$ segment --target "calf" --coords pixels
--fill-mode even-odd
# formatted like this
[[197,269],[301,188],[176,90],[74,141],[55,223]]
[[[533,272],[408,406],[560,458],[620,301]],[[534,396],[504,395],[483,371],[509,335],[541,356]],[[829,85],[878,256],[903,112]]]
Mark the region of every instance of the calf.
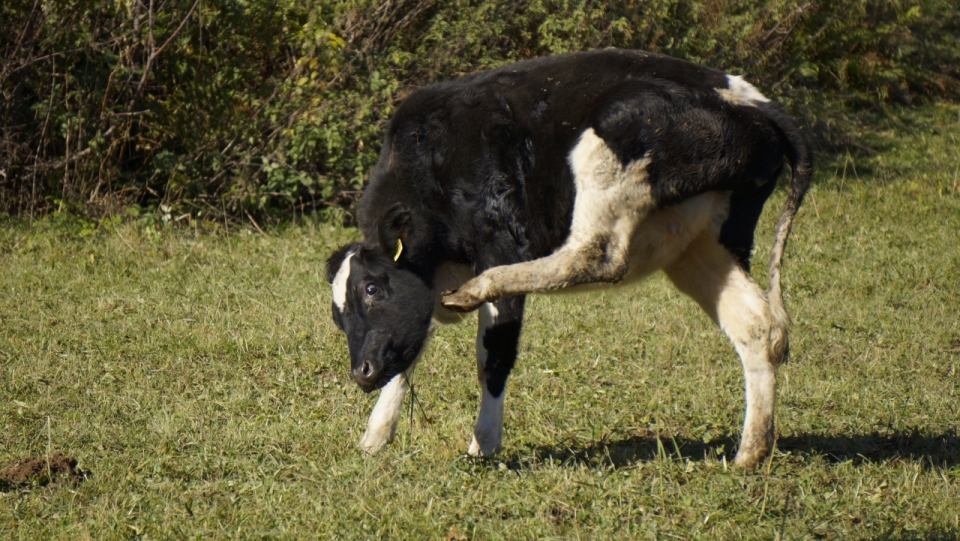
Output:
[[[463,312],[480,308],[476,348],[482,400],[468,454],[484,456],[497,452],[501,444],[505,384],[516,358],[526,293],[635,281],[662,269],[677,288],[694,299],[731,339],[743,363],[746,392],[745,425],[735,464],[750,469],[770,453],[774,440],[775,368],[787,358],[787,319],[780,288],[780,266],[791,224],[809,184],[812,171],[811,153],[796,123],[744,79],[680,60],[641,51],[605,50],[534,60],[421,89],[405,100],[390,123],[378,161],[360,202],[359,221],[364,241],[342,247],[327,261],[327,277],[333,288],[333,320],[346,335],[354,379],[367,392],[383,387],[359,446],[374,454],[393,438],[405,393],[435,323],[456,321]],[[748,273],[756,224],[787,157],[792,167],[792,184],[776,230],[769,268],[769,292],[762,291]]]

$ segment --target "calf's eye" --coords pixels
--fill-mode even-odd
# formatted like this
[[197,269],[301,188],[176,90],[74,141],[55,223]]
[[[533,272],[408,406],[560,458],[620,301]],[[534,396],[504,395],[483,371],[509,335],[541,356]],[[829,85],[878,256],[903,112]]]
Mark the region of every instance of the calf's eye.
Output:
[[372,296],[378,293],[379,289],[377,285],[372,283],[365,285],[365,291],[368,296]]

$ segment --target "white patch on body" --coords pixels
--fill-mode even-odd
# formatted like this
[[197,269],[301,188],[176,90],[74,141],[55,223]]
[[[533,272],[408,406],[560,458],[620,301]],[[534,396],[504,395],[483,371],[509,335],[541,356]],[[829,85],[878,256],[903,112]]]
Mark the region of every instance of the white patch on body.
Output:
[[354,254],[351,251],[344,259],[334,278],[332,283],[333,301],[338,310],[342,313],[346,302],[346,290],[350,273],[350,261]]
[[409,388],[409,382],[412,378],[417,361],[403,373],[392,378],[382,389],[368,421],[368,427],[358,445],[361,449],[370,454],[375,454],[393,440],[402,410],[402,405]]
[[751,84],[739,76],[731,75],[727,75],[727,88],[715,88],[718,94],[725,100],[732,104],[742,106],[755,106],[756,102],[760,102],[765,103],[770,101]]
[[631,239],[629,253],[629,271],[621,284],[626,285],[636,283],[673,262],[700,236],[719,236],[720,229],[728,214],[730,192],[715,191],[702,194],[686,200],[676,205],[653,212],[638,226]]
[[485,303],[478,309],[478,330],[476,338],[476,350],[478,377],[482,380],[488,356],[488,352],[484,346],[484,339],[487,331],[494,326],[496,317],[500,314],[493,303]]
[[478,311],[478,329],[476,342],[477,371],[482,391],[481,406],[475,426],[473,438],[468,449],[468,454],[472,456],[490,456],[499,451],[502,440],[505,389],[500,397],[493,397],[487,389],[485,368],[488,357],[488,352],[484,346],[484,339],[488,330],[494,326],[498,311],[493,303],[484,303]]
[[573,250],[600,237],[609,238],[615,250],[626,250],[626,242],[630,237],[635,227],[654,206],[646,169],[651,160],[645,157],[625,165],[621,163],[611,148],[591,128],[585,131],[569,156],[568,160],[575,179],[576,191],[570,237],[560,251]]

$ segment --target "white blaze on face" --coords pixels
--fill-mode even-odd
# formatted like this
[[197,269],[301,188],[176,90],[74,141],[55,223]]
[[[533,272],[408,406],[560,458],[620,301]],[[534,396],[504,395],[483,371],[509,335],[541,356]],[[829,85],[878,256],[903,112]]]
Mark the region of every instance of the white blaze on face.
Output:
[[346,299],[346,290],[350,273],[350,261],[354,254],[352,251],[344,259],[334,278],[332,285],[333,295],[333,301],[339,311],[342,313],[344,310]]
[[765,103],[770,101],[752,85],[739,76],[727,75],[727,88],[717,88],[715,89],[722,98],[732,104],[743,106],[753,106],[758,102]]

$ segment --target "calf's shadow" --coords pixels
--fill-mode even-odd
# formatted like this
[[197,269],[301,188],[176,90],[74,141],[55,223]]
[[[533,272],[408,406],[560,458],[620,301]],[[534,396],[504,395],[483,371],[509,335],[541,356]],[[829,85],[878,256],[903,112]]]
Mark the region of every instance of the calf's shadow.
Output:
[[[598,441],[586,442],[570,439],[551,445],[531,446],[500,458],[510,469],[530,469],[546,461],[557,461],[563,464],[592,466],[611,465],[617,469],[630,468],[638,463],[654,461],[659,458],[686,459],[703,462],[708,456],[719,460],[724,455],[731,462],[740,442],[732,437],[719,438],[708,443],[690,438],[650,434],[605,437]],[[867,463],[877,464],[897,460],[920,462],[925,469],[937,468],[951,468],[960,465],[960,437],[956,432],[941,434],[923,434],[916,432],[875,433],[840,435],[811,433],[782,437],[777,440],[778,452],[811,457],[821,457],[828,462],[837,464],[849,461],[856,465]]]

